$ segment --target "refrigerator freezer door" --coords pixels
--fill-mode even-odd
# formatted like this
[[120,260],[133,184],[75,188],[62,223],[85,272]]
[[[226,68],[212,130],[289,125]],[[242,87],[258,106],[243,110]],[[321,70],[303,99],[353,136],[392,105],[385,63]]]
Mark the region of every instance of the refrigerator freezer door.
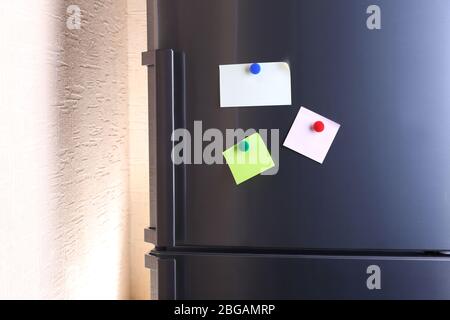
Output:
[[155,298],[164,299],[231,299],[236,300],[257,299],[450,299],[450,258],[376,257],[274,255],[222,254],[165,254],[154,253],[154,256],[147,256],[147,267],[158,268],[155,279]]
[[[169,105],[157,105],[157,111],[165,121],[158,124],[159,163],[156,171],[163,181],[157,196],[160,201],[158,233],[166,240],[163,246],[244,247],[310,249],[449,250],[450,246],[450,39],[450,2],[446,0],[377,0],[381,12],[381,29],[368,28],[367,2],[356,0],[342,1],[324,0],[165,0],[157,2],[158,49],[174,49],[173,64],[166,62],[156,70],[163,72],[165,64],[174,78],[161,75],[161,100]],[[289,63],[292,80],[292,106],[282,107],[220,108],[219,85],[219,65],[252,62],[285,61]],[[276,175],[255,177],[237,187],[226,164],[207,165],[202,160],[203,132],[212,127],[225,134],[226,129],[279,129],[279,135],[269,130],[269,149],[279,168]],[[301,105],[342,125],[324,162],[320,164],[282,146]],[[173,128],[187,128],[191,135],[191,164],[172,166],[170,160],[172,143],[170,136]],[[272,149],[278,140],[281,149]],[[167,91],[171,82],[175,89]]]

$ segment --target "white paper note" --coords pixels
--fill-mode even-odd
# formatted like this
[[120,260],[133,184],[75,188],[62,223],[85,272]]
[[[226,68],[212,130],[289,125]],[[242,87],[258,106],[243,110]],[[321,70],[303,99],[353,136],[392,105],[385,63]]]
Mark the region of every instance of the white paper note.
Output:
[[243,64],[223,65],[219,66],[220,74],[220,107],[227,107],[271,106],[291,105],[291,78],[289,65],[284,62],[272,62],[268,63],[259,63],[261,70],[258,74],[252,74],[250,71],[251,64]]
[[[293,124],[283,145],[288,148],[322,164],[335,138],[340,127],[340,125],[318,114],[303,107],[301,107]],[[324,126],[322,132],[318,132],[314,130],[314,124],[321,121]]]

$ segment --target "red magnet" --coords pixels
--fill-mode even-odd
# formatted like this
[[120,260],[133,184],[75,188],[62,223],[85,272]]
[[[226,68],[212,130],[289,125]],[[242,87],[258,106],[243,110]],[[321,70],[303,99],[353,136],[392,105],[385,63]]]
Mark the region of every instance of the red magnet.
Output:
[[324,131],[325,127],[324,123],[321,121],[316,121],[313,125],[313,129],[315,132],[319,132],[319,133]]

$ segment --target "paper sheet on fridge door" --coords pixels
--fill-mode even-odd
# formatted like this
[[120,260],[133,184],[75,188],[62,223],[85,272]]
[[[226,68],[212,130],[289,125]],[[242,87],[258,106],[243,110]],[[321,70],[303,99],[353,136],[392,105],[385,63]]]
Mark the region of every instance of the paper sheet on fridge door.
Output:
[[220,107],[240,107],[263,106],[288,106],[292,104],[291,99],[291,79],[290,68],[288,64],[284,62],[271,62],[269,63],[259,63],[261,69],[258,74],[253,74],[249,71],[251,64],[243,64],[223,65],[219,66],[220,74]]
[[[323,163],[332,144],[340,128],[340,124],[333,121],[306,108],[301,107],[283,145],[292,150],[309,158],[322,164]],[[319,133],[312,130],[312,125],[317,121],[321,121],[324,125],[324,131]]]

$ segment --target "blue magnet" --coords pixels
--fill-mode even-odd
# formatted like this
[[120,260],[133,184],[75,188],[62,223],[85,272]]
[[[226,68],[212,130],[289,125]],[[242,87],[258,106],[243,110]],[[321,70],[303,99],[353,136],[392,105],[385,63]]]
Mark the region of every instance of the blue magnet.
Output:
[[256,75],[260,73],[261,71],[261,65],[257,63],[253,63],[252,65],[251,63],[249,70],[252,74]]
[[248,152],[248,151],[250,148],[250,146],[248,142],[247,141],[243,141],[239,143],[239,150],[243,152]]

